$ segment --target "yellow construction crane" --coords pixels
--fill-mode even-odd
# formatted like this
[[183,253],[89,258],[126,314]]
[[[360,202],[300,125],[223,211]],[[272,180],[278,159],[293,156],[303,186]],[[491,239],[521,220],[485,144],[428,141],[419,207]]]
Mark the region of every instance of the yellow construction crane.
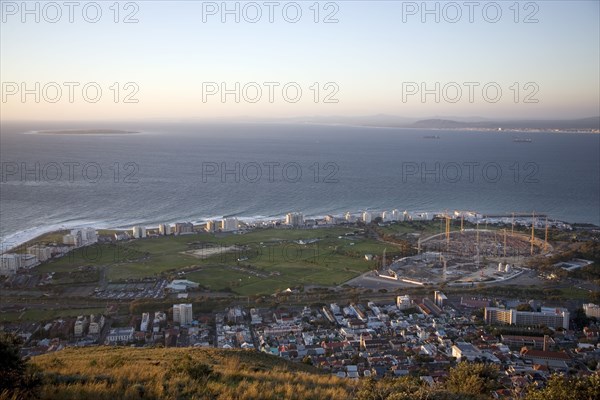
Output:
[[444,214],[445,222],[445,227],[446,247],[446,251],[449,251],[450,237],[451,219],[452,219],[447,212]]

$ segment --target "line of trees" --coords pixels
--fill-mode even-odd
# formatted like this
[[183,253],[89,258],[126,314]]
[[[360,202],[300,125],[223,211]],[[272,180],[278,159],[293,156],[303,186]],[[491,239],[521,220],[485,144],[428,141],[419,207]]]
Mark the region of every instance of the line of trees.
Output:
[[[492,394],[495,390],[502,389],[498,381],[499,371],[495,365],[476,363],[460,363],[449,371],[448,379],[443,383],[435,384],[431,386],[417,377],[409,376],[398,378],[385,378],[379,381],[371,378],[361,382],[356,392],[356,400],[486,400],[494,398]],[[515,395],[526,400],[594,400],[600,398],[600,378],[598,374],[586,376],[574,376],[552,375],[544,389],[530,388],[525,395],[515,393]]]

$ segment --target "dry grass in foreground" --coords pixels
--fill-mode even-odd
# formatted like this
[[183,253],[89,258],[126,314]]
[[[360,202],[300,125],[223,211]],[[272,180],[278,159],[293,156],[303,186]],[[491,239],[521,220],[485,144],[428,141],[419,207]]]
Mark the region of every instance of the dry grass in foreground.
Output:
[[96,347],[92,348],[73,348],[32,358],[31,363],[43,371],[42,399],[205,399],[349,399],[354,391],[354,384],[327,374],[322,374],[310,366],[288,362],[276,357],[251,351],[184,348],[155,348]]

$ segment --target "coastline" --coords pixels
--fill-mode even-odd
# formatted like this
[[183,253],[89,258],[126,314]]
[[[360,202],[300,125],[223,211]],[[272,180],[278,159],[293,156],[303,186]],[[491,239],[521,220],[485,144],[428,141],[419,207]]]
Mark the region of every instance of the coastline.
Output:
[[141,132],[135,131],[131,131],[116,129],[60,129],[54,130],[47,130],[29,131],[38,135],[127,135]]
[[[499,130],[498,128],[472,127],[426,127],[403,125],[365,124],[334,122],[317,122],[309,121],[293,123],[276,121],[278,122],[268,122],[274,124],[294,124],[318,126],[344,127],[351,128],[365,128],[397,130],[441,131],[462,131],[488,133],[496,133],[500,134],[507,133],[544,133],[567,134],[581,134],[600,135],[600,130],[594,129],[569,129],[537,128],[503,128]],[[256,124],[264,123],[266,122],[256,122]],[[242,122],[245,123],[254,123],[252,122]]]
[[[65,224],[57,224],[41,227],[35,227],[9,234],[5,237],[0,239],[0,254],[8,253],[12,250],[18,249],[26,245],[32,245],[47,236],[64,232],[79,228],[93,228],[97,230],[119,231],[117,232],[128,231],[134,226],[141,225],[149,229],[158,229],[158,225],[163,223],[172,225],[185,220],[179,219],[177,220],[152,223],[147,225],[134,222],[129,223],[109,224],[105,222],[97,221],[82,221],[77,223]],[[269,216],[259,215],[247,217],[234,215],[230,215],[245,224],[250,225],[274,221],[285,222],[285,215],[275,216]],[[223,216],[214,216],[190,221],[194,226],[198,225],[202,225],[211,220],[217,221],[225,217]],[[548,217],[550,221],[571,225],[575,224],[582,225],[588,225],[592,227],[600,228],[600,226],[587,222],[568,222]],[[410,211],[410,215],[424,214],[435,215],[443,213],[445,211]],[[323,214],[321,215],[305,215],[305,219],[311,219],[322,220],[327,216],[333,214]],[[470,213],[482,215],[486,218],[496,218],[494,213],[485,215],[475,211],[468,211],[462,210],[461,213]],[[529,218],[528,214],[519,213],[514,216],[518,218]],[[361,213],[358,211],[351,214],[356,216]],[[381,212],[374,210],[367,210],[374,213]]]
[[[56,224],[47,226],[30,228],[13,233],[9,233],[6,237],[0,238],[0,254],[6,253],[30,243],[34,243],[44,237],[49,235],[74,229],[90,227],[98,230],[127,231],[131,230],[132,226],[138,225],[142,225],[149,229],[158,229],[159,223],[151,223],[146,225],[134,221],[130,223],[109,224],[105,222],[97,221],[86,221],[84,222],[65,224]],[[248,224],[277,220],[284,220],[286,215],[276,216],[268,216],[258,215],[253,217],[235,216],[239,221]],[[219,220],[224,217],[222,215],[190,221],[193,225],[199,225],[204,224],[210,220]],[[161,222],[160,223],[173,224],[184,221],[181,219]],[[311,216],[311,218],[324,218],[327,214],[320,216]]]
[[142,134],[142,131],[127,131],[123,130],[101,129],[66,129],[62,130],[33,130],[21,133],[28,135],[36,135],[59,136],[110,136],[131,135],[135,135]]

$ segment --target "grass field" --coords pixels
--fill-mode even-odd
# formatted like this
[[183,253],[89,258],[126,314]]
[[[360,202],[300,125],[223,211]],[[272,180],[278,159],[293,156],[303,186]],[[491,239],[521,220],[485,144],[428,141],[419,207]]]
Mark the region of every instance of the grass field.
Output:
[[[382,227],[377,228],[378,231],[386,235],[395,235],[399,237],[405,236],[409,234],[419,234],[423,238],[438,234],[445,232],[445,222],[442,220],[433,220],[431,221],[419,221],[401,222]],[[460,219],[455,219],[451,221],[450,230],[451,232],[460,231],[461,224]],[[489,224],[480,224],[478,228],[491,230],[502,229],[498,226]],[[477,225],[464,221],[463,228],[466,229],[475,229]],[[515,231],[521,231],[516,226]]]
[[[65,280],[64,274],[73,274],[84,267],[97,267],[105,270],[108,281],[119,281],[164,275],[173,276],[183,269],[191,271],[185,276],[212,290],[231,290],[242,295],[267,294],[290,287],[313,284],[318,285],[337,285],[377,266],[376,261],[365,261],[364,254],[381,254],[386,247],[390,253],[394,246],[358,235],[352,235],[354,229],[335,227],[330,228],[304,230],[294,229],[261,229],[243,234],[212,234],[204,233],[180,236],[156,237],[113,244],[99,244],[76,250],[62,258],[45,263],[36,268],[39,273],[56,272]],[[234,245],[235,251],[228,251]]]
[[157,399],[287,399],[349,399],[356,386],[355,382],[338,378],[301,363],[292,363],[277,357],[253,351],[181,348],[155,349],[150,348],[140,349],[121,347],[107,347],[81,349],[69,348],[62,351],[35,357],[30,361],[44,373],[44,384],[40,392],[41,399]]
[[46,310],[42,309],[30,309],[23,312],[14,312],[0,313],[0,321],[4,322],[7,321],[46,321],[61,317],[75,317],[81,315],[97,314],[105,312],[105,307],[98,308],[70,308]]
[[402,222],[376,228],[383,234],[401,236],[416,233],[424,237],[444,232],[445,226],[440,225],[440,221],[414,221],[410,222]]
[[[238,293],[245,295],[261,293],[273,293],[273,291],[310,284],[327,285],[337,285],[359,274],[374,268],[377,263],[363,259],[366,253],[379,254],[392,246],[358,236],[349,237],[343,236],[353,230],[338,228],[313,230],[267,230],[216,239],[216,243],[221,246],[235,244],[244,246],[244,250],[212,256],[200,261],[204,267],[199,271],[187,274],[187,277],[215,290],[231,289]],[[299,240],[309,241],[319,239],[314,243],[300,244],[294,241]],[[237,266],[249,266],[247,272],[241,271]],[[227,267],[236,266],[233,270]]]

